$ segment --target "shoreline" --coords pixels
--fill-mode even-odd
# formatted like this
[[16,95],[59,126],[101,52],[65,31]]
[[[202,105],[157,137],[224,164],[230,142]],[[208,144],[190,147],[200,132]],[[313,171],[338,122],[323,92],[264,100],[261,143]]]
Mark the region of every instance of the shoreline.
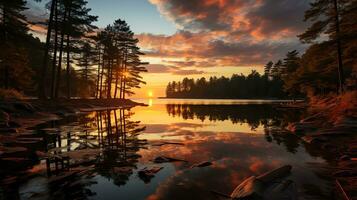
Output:
[[332,170],[330,177],[334,179],[335,185],[336,197],[343,199],[354,199],[356,195],[357,184],[355,182],[357,175],[357,114],[355,98],[356,94],[349,96],[342,96],[336,99],[332,98],[317,99],[315,102],[309,102],[307,113],[309,114],[304,118],[297,122],[290,124],[285,128],[305,143],[314,147],[330,155],[336,163]]
[[[335,158],[336,164],[332,168],[333,172],[330,177],[334,179],[337,193],[335,195],[342,195],[346,194],[350,196],[354,194],[354,188],[349,186],[356,177],[356,154],[357,138],[354,134],[357,130],[357,119],[352,116],[347,116],[341,115],[342,112],[338,113],[339,119],[331,118],[331,114],[337,106],[324,107],[314,106],[305,102],[297,102],[295,103],[274,105],[277,109],[283,112],[289,109],[309,109],[307,117],[291,124],[285,128],[289,130],[289,134],[293,134],[305,143],[314,147],[322,151],[328,152],[331,156]],[[131,108],[135,106],[145,106],[145,104],[135,102],[131,100],[105,99],[101,100],[93,99],[73,99],[66,101],[61,100],[53,101],[49,100],[45,101],[36,100],[0,102],[0,112],[9,111],[10,116],[9,123],[15,127],[7,129],[8,133],[4,134],[4,129],[0,128],[0,139],[5,143],[12,143],[23,142],[24,137],[28,142],[39,142],[37,141],[28,140],[30,132],[32,132],[31,128],[49,121],[58,120],[70,116],[96,111],[112,109]],[[24,149],[8,148],[4,145],[0,143],[0,159],[2,154],[15,154],[25,151]],[[11,164],[16,164],[18,160],[8,160]]]
[[59,120],[65,117],[82,114],[83,113],[106,110],[131,108],[137,106],[146,106],[146,104],[140,103],[127,99],[72,99],[63,101],[62,99],[54,100],[43,100],[31,99],[29,100],[14,100],[0,101],[0,137],[4,134],[14,134],[28,131],[27,129],[34,127],[40,124],[55,120]]

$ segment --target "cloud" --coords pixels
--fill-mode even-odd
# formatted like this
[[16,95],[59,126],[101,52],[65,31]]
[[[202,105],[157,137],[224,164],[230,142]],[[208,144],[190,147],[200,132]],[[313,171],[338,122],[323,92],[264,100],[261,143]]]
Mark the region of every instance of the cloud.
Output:
[[199,70],[178,70],[174,72],[173,73],[173,74],[178,75],[186,75],[184,76],[190,75],[194,75],[203,74],[206,72]]
[[183,30],[191,30],[199,32],[207,30],[212,31],[226,31],[232,34],[241,35],[249,35],[255,37],[278,35],[284,35],[298,31],[302,31],[304,27],[303,19],[304,11],[309,7],[309,0],[232,0],[149,0],[152,4],[156,5],[161,13],[172,21]]
[[206,73],[203,71],[194,69],[192,70],[188,69],[184,69],[174,65],[155,64],[150,64],[145,67],[147,68],[149,73],[168,73],[176,75],[194,75]]
[[[162,63],[182,68],[187,67],[202,67],[237,66],[243,66],[262,65],[270,60],[274,60],[279,58],[288,52],[294,50],[303,51],[305,46],[298,41],[293,39],[278,40],[276,41],[265,40],[258,42],[251,40],[232,40],[226,41],[218,39],[213,33],[189,33],[182,31],[170,36],[161,35],[145,34],[136,35],[140,41],[140,46],[146,50],[145,52],[147,57],[151,57],[162,58]],[[175,58],[180,60],[175,61],[169,60],[164,58]]]
[[[163,35],[143,34],[137,35],[140,41],[140,45],[145,51],[147,57],[166,58],[176,58],[180,60],[175,63],[177,67],[253,66],[260,66],[271,60],[276,60],[284,56],[288,51],[295,50],[304,51],[305,46],[300,43],[296,36],[307,27],[303,20],[304,11],[309,8],[309,0],[206,0],[151,0],[149,1],[157,7],[161,14],[176,24],[178,28],[177,34],[169,35]],[[174,64],[170,61],[165,64]],[[182,58],[187,59],[182,62]]]

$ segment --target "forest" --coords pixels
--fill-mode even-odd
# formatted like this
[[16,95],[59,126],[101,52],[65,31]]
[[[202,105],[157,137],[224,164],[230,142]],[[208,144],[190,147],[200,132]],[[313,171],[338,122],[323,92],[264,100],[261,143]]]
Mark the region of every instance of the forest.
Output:
[[[144,64],[139,58],[143,54],[138,46],[138,42],[129,26],[124,20],[118,19],[104,29],[100,29],[93,24],[99,18],[90,14],[91,9],[87,7],[87,0],[57,0],[49,1],[46,5],[49,12],[48,20],[44,22],[29,21],[23,13],[27,9],[25,0],[17,0],[13,1],[1,0],[0,5],[1,14],[0,21],[0,69],[1,73],[0,82],[3,93],[11,91],[11,94],[25,95],[42,99],[51,99],[79,97],[86,98],[125,98],[133,93],[132,88],[139,88],[141,84],[145,84],[140,74],[147,71]],[[35,38],[30,29],[30,25],[35,25],[45,27],[47,32],[44,43],[39,38]]]
[[181,81],[174,81],[167,84],[166,91],[166,97],[171,98],[271,98],[287,98],[325,96],[331,94],[340,94],[346,92],[357,90],[357,53],[356,36],[357,28],[356,24],[357,12],[357,3],[353,1],[316,1],[311,3],[311,8],[305,12],[305,22],[310,24],[306,31],[297,36],[302,43],[309,45],[305,52],[300,55],[296,50],[292,50],[286,54],[285,58],[278,60],[274,63],[269,60],[264,67],[264,74],[260,74],[253,70],[249,75],[235,74],[230,78],[224,77],[212,77],[207,80],[204,77],[197,80],[186,78]]
[[167,98],[209,98],[213,99],[218,98],[247,99],[261,98],[270,99],[302,98],[304,97],[298,90],[290,93],[284,89],[284,79],[287,75],[287,69],[295,66],[299,62],[298,51],[293,51],[288,53],[284,61],[279,60],[275,64],[272,62],[266,63],[263,76],[254,70],[246,76],[242,74],[234,74],[229,78],[223,76],[218,78],[216,77],[210,77],[208,81],[203,77],[197,80],[185,78],[181,81],[177,82],[174,81],[169,83],[166,89]]

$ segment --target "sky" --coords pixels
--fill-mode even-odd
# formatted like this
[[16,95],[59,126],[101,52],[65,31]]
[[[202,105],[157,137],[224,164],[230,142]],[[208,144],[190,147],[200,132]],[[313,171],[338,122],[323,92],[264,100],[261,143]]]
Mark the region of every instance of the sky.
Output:
[[[298,41],[297,35],[302,33],[308,25],[303,21],[304,11],[308,9],[310,0],[88,0],[88,8],[92,9],[91,14],[99,16],[97,26],[102,28],[119,18],[126,20],[140,41],[139,45],[146,55],[142,57],[143,61],[151,63],[147,66],[149,72],[142,75],[147,84],[137,91],[135,97],[148,97],[149,93],[156,97],[165,96],[165,87],[169,81],[178,81],[185,77],[194,78],[216,76],[230,76],[235,73],[249,74],[253,69],[262,72],[265,63],[283,58],[288,51],[297,50],[302,53],[306,47]],[[34,18],[45,15],[43,4],[29,2],[31,9],[26,12],[28,16]]]

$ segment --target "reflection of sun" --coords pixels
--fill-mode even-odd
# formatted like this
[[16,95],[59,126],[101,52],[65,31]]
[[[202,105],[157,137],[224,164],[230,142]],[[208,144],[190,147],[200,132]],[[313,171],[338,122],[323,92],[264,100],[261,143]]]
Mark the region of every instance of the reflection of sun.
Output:
[[152,91],[148,91],[148,97],[153,97],[153,92]]
[[153,99],[149,99],[148,106],[151,107],[153,106]]

